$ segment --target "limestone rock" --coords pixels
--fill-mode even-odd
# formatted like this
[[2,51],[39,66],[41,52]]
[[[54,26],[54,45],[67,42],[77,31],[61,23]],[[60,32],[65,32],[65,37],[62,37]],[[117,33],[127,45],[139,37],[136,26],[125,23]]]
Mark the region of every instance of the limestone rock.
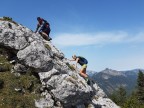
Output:
[[109,99],[107,97],[101,88],[95,83],[91,82],[90,86],[86,82],[78,73],[78,70],[71,68],[70,63],[64,56],[65,55],[50,42],[44,40],[40,35],[33,32],[29,29],[19,24],[15,24],[11,22],[5,21],[1,21],[0,19],[0,45],[5,48],[10,50],[11,51],[16,55],[18,60],[16,61],[19,62],[15,64],[14,69],[19,72],[23,72],[27,71],[27,68],[31,68],[36,72],[38,73],[41,82],[41,86],[40,90],[42,96],[43,94],[43,98],[35,100],[35,106],[39,108],[43,108],[47,107],[52,108],[70,108],[74,107],[79,108],[85,108],[89,106],[91,108],[95,108],[100,106],[102,108],[119,108],[118,106]]
[[13,67],[13,70],[14,72],[23,73],[27,72],[27,68],[23,65],[18,63]]

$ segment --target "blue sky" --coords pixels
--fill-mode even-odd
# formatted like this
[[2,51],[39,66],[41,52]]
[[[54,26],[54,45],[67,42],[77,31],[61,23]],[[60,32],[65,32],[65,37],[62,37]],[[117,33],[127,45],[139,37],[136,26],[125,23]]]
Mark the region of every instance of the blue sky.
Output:
[[43,0],[39,1],[35,0],[2,0],[0,7],[0,16],[9,16],[19,23],[33,30],[34,31],[37,23],[36,18],[38,16],[42,17],[51,23],[51,31],[50,35],[53,39],[52,42],[64,53],[67,58],[70,58],[74,54],[83,56],[88,59],[89,63],[88,68],[89,70],[100,71],[106,68],[109,68],[117,70],[128,70],[138,68],[144,68],[144,0]]

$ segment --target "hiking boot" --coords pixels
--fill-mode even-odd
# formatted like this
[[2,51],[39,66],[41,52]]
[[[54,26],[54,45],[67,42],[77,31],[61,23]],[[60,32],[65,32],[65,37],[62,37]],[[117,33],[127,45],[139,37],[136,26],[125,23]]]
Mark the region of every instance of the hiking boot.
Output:
[[87,84],[90,85],[90,80],[88,78]]
[[52,40],[52,38],[49,38],[48,41]]
[[83,78],[87,81],[86,82],[89,80],[87,76],[86,78]]
[[86,81],[88,85],[90,85],[90,81],[88,77],[87,77],[83,79],[87,80]]

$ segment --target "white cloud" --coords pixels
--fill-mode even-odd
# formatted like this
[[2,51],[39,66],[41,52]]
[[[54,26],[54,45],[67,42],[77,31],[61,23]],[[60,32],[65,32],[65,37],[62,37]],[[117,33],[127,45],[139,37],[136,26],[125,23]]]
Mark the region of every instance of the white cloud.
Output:
[[131,42],[144,42],[144,32],[139,32],[141,33],[136,34],[134,37],[129,39],[128,41]]
[[119,32],[109,32],[93,33],[89,33],[85,34],[81,33],[77,34],[72,34],[68,33],[60,34],[56,35],[54,39],[53,38],[53,42],[57,45],[66,47],[71,46],[76,46],[93,45],[102,45],[116,43],[120,43],[127,42],[125,43],[140,42],[144,42],[144,32],[141,32],[134,35],[130,35],[129,33],[121,31],[117,31]]

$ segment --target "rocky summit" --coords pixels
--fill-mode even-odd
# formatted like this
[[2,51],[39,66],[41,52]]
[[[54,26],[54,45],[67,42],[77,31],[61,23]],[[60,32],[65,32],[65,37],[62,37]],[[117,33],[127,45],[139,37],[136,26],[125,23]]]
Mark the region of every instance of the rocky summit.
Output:
[[5,108],[13,106],[13,107],[30,108],[120,108],[116,104],[109,99],[103,91],[97,84],[92,81],[91,80],[89,86],[84,79],[80,76],[78,72],[59,49],[58,49],[49,41],[44,40],[38,33],[35,33],[31,30],[17,23],[8,17],[4,17],[0,19],[0,100],[0,106]]

